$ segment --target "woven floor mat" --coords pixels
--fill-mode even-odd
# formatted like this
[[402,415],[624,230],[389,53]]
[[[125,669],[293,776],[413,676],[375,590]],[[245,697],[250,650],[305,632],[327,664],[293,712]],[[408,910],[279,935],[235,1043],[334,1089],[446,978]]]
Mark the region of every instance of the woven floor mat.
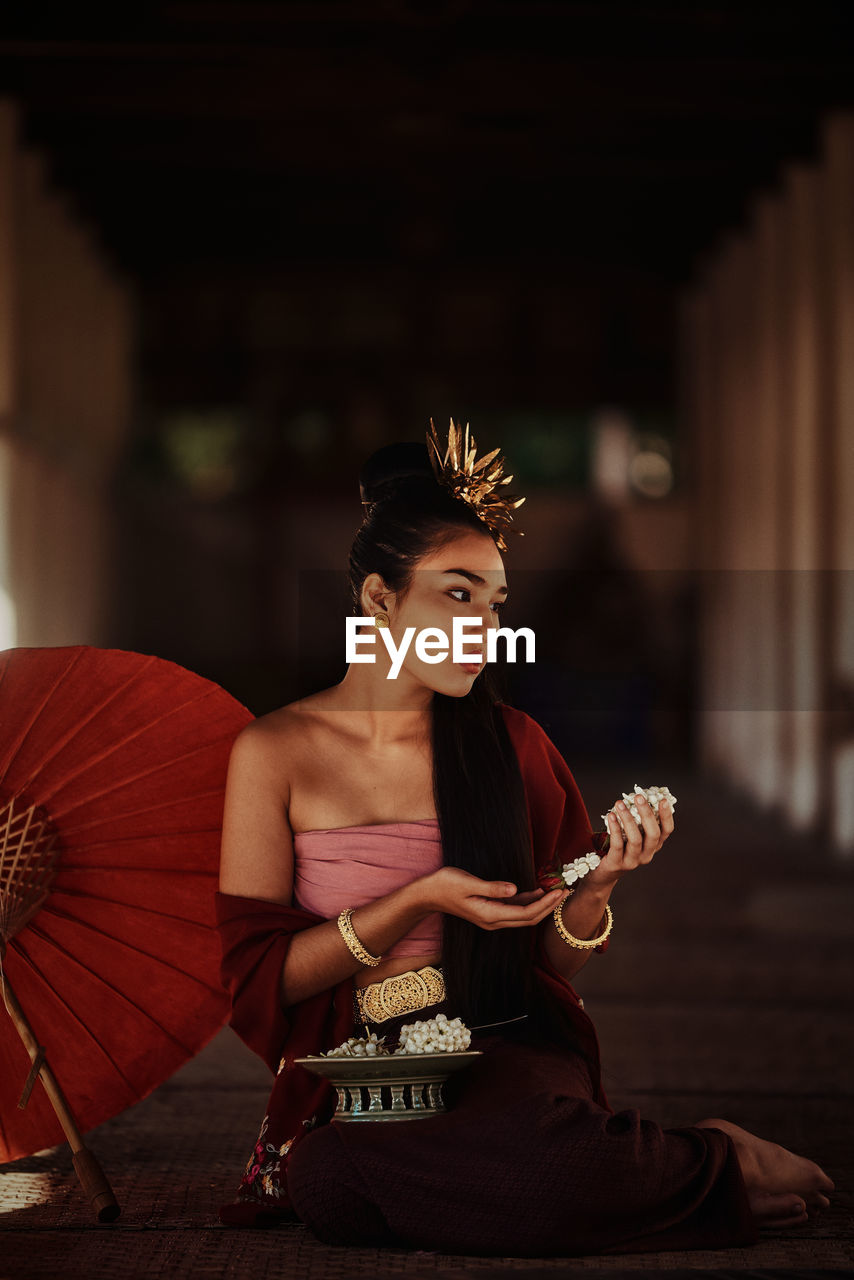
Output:
[[106,1170],[123,1212],[110,1226],[97,1224],[74,1174],[67,1146],[0,1168],[0,1276],[25,1280],[61,1275],[96,1279],[116,1274],[144,1278],[168,1275],[332,1280],[336,1278],[391,1275],[469,1277],[477,1270],[525,1272],[531,1279],[544,1274],[572,1276],[597,1269],[621,1277],[641,1272],[716,1276],[854,1274],[854,1216],[848,1203],[835,1203],[816,1224],[786,1233],[766,1232],[753,1248],[554,1259],[462,1257],[421,1251],[333,1248],[322,1244],[302,1225],[279,1225],[261,1230],[228,1229],[219,1224],[216,1207],[232,1197],[234,1176],[233,1150],[245,1144],[244,1100],[230,1119],[227,1093],[219,1099],[208,1097],[204,1115],[216,1115],[216,1125],[189,1126],[187,1091],[166,1089],[93,1132],[88,1142]]
[[545,1275],[575,1277],[596,1270],[617,1277],[666,1273],[674,1277],[795,1277],[851,1276],[854,1271],[854,1254],[839,1243],[820,1242],[809,1236],[796,1240],[767,1239],[752,1250],[729,1250],[724,1252],[664,1253],[569,1259],[468,1258],[414,1251],[329,1248],[314,1240],[303,1226],[251,1232],[188,1226],[183,1230],[149,1230],[115,1226],[75,1230],[40,1231],[36,1238],[24,1230],[3,1234],[0,1272],[5,1279],[35,1280],[60,1275],[91,1279],[117,1275],[162,1280],[162,1276],[250,1277],[254,1280],[285,1276],[289,1280],[340,1280],[351,1277],[400,1276],[464,1280],[481,1271],[522,1273],[532,1280]]

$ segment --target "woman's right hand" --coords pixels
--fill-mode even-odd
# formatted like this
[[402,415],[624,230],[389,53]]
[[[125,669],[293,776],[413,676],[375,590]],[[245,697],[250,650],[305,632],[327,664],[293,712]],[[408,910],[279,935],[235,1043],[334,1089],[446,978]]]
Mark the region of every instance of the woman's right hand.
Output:
[[455,915],[467,920],[486,930],[534,926],[551,913],[565,893],[565,887],[546,892],[541,888],[519,893],[515,884],[509,882],[484,880],[460,868],[445,866],[419,879],[419,886],[423,891],[425,907],[429,910]]

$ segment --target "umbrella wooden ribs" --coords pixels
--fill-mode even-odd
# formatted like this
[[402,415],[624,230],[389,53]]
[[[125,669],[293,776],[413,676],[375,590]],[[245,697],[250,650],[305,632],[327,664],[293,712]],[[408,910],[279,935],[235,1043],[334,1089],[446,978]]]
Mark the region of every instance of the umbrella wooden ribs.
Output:
[[6,1008],[30,1057],[32,1065],[17,1106],[25,1108],[37,1079],[41,1082],[70,1144],[75,1171],[100,1221],[113,1222],[121,1211],[111,1187],[96,1158],[85,1144],[63,1092],[47,1060],[47,1049],[39,1043],[1,966],[7,944],[37,912],[49,894],[59,849],[56,832],[43,806],[22,804],[21,797],[13,797],[0,808],[0,984]]

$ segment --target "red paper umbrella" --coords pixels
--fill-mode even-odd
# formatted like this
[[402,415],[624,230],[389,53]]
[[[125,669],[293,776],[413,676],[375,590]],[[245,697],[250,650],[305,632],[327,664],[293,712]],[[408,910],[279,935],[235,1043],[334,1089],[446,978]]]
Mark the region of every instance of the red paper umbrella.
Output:
[[[217,685],[169,661],[128,651],[75,646],[12,649],[0,654],[0,946],[2,994],[14,1022],[0,1023],[0,1163],[70,1140],[81,1181],[92,1158],[78,1136],[141,1099],[201,1049],[228,1018],[229,1002],[219,979],[220,951],[214,916],[225,780],[231,744],[253,714]],[[92,1199],[104,1219],[117,1216],[106,1202]]]

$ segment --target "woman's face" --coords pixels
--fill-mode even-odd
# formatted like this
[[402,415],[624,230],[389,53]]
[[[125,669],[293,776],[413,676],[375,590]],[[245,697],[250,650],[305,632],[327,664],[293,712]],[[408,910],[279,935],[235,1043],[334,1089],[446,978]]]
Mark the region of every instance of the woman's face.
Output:
[[[414,571],[410,589],[402,600],[389,596],[390,631],[396,645],[400,646],[407,628],[415,628],[397,679],[409,678],[435,691],[452,696],[466,696],[487,660],[486,635],[489,630],[497,630],[501,624],[499,614],[508,593],[502,558],[491,536],[462,530],[454,539],[419,561]],[[439,628],[447,637],[448,651],[437,664],[426,662],[416,653],[415,638],[424,628]],[[455,663],[453,655],[453,624],[456,616],[479,624],[471,627],[463,647],[465,653],[472,656],[467,664]]]

